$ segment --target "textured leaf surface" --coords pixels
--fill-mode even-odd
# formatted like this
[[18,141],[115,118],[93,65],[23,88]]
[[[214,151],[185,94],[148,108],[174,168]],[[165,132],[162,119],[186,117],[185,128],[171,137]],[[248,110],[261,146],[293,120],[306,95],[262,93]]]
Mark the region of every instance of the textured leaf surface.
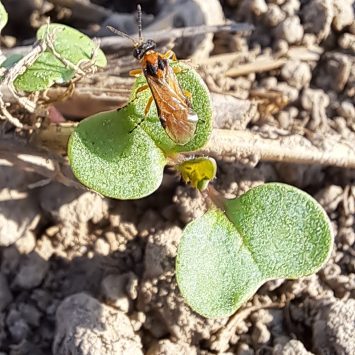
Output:
[[8,21],[8,14],[2,3],[0,1],[0,33],[3,28],[4,28]]
[[[193,109],[198,116],[198,122],[194,138],[185,145],[179,145],[172,141],[167,134],[162,126],[158,117],[155,103],[152,104],[150,109],[141,127],[147,132],[161,149],[168,154],[172,153],[193,151],[202,148],[207,142],[210,136],[212,129],[212,107],[210,95],[206,85],[196,71],[186,64],[179,62],[172,62],[172,67],[177,66],[181,69],[180,73],[176,74],[179,83],[182,89],[189,91],[192,95],[192,103]],[[147,101],[151,94],[150,89],[140,92],[134,102],[137,107],[137,110],[143,118]],[[146,78],[142,75],[137,78],[131,97],[132,99],[136,96],[135,91],[141,86],[146,84]]]
[[81,122],[75,130],[70,139],[68,149],[70,164],[75,175],[84,185],[106,196],[119,199],[138,199],[150,194],[158,188],[161,182],[166,161],[163,153],[155,144],[146,132],[139,127],[132,130],[135,126],[136,115],[133,105],[129,105],[117,111],[105,112],[90,117]]
[[300,190],[284,184],[270,183],[252,189],[237,199],[227,200],[225,214],[220,210],[210,210],[202,217],[192,222],[186,227],[180,244],[176,263],[177,279],[180,289],[188,304],[198,313],[211,318],[227,316],[236,311],[239,306],[252,296],[261,285],[268,280],[279,278],[295,278],[312,274],[321,268],[329,257],[333,241],[333,237],[329,220],[322,208],[313,198]]
[[[61,60],[57,58],[48,50],[40,55],[36,61],[21,75],[15,80],[14,84],[17,89],[30,92],[43,90],[46,89],[55,83],[67,83],[74,76],[75,72],[72,68],[68,68]],[[78,31],[68,26],[57,24],[50,24],[49,26],[45,25],[38,30],[37,35],[37,39],[43,39],[47,30],[54,35],[54,46],[57,52],[64,58],[74,65],[79,65],[80,63],[89,61],[91,57],[96,45],[90,38]],[[96,53],[94,64],[100,67],[106,66],[106,59],[102,51],[99,48]]]

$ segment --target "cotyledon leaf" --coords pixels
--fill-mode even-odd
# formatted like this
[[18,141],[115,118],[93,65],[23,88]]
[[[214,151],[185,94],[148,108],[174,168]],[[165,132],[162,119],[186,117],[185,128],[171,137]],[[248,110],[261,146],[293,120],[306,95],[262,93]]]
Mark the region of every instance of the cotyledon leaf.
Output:
[[[95,52],[93,64],[100,67],[105,67],[107,63],[105,56],[101,50],[96,48],[96,44],[88,37],[77,30],[65,25],[59,24],[51,24],[49,25],[44,25],[37,31],[37,39],[43,39],[49,32],[52,36],[53,40],[53,44],[57,53],[63,58],[74,65],[78,65],[83,62],[89,62]],[[48,88],[55,83],[63,84],[69,82],[75,74],[75,70],[67,66],[48,49],[48,50],[41,54],[33,64],[29,66],[23,74],[17,77],[14,83],[16,89],[30,92],[44,90]]]
[[120,199],[135,199],[144,197],[152,193],[160,186],[163,175],[163,169],[166,163],[165,156],[146,132],[139,127],[135,127],[132,117],[136,117],[135,108],[132,104],[116,111],[105,112],[94,115],[80,122],[70,138],[68,148],[68,155],[71,167],[75,175],[83,184],[105,196]]
[[8,21],[8,14],[6,10],[1,1],[0,2],[0,33],[3,28],[4,28]]
[[279,278],[296,278],[312,274],[321,268],[330,256],[333,240],[333,235],[329,219],[323,209],[311,196],[294,187],[277,183],[268,183],[252,189],[238,198],[225,201],[225,213],[218,209],[212,209],[203,216],[190,223],[185,229],[179,247],[176,263],[177,280],[180,289],[187,303],[197,312],[207,317],[214,318],[227,316],[235,312],[267,280]]

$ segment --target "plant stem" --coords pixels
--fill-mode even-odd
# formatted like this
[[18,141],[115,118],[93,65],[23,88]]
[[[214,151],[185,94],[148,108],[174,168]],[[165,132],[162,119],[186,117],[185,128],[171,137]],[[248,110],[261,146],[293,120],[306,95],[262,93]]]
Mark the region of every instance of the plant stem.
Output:
[[314,164],[335,166],[347,168],[355,168],[355,152],[354,148],[345,142],[339,142],[334,139],[325,140],[322,147],[317,147],[304,137],[300,135],[293,134],[281,135],[282,131],[278,131],[279,135],[275,138],[265,138],[258,134],[250,131],[235,131],[231,130],[215,129],[209,142],[205,148],[200,153],[212,156],[216,158],[231,157],[238,159],[249,157],[257,161],[274,161],[304,164]]

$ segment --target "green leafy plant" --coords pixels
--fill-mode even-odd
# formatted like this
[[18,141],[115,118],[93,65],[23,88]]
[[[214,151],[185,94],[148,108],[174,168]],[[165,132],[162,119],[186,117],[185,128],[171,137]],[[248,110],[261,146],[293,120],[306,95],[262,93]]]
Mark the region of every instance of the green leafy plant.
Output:
[[185,229],[179,247],[176,263],[177,280],[181,291],[188,304],[198,313],[211,318],[228,316],[237,310],[247,299],[251,297],[262,284],[269,280],[279,278],[289,278],[293,279],[312,274],[321,268],[329,257],[333,239],[329,220],[323,209],[312,197],[300,190],[288,185],[277,183],[269,183],[254,188],[238,198],[223,201],[224,211],[217,208],[211,210],[201,217],[189,224]]
[[178,153],[196,150],[205,145],[211,132],[212,122],[212,113],[210,97],[207,87],[197,73],[191,68],[184,64],[177,64],[182,70],[178,75],[181,86],[192,93],[192,105],[199,118],[195,135],[193,139],[185,145],[177,145],[168,137],[159,120],[154,104],[145,118],[144,111],[150,93],[149,89],[136,95],[136,91],[144,82],[144,76],[138,78],[132,92],[132,101],[125,107],[116,111],[100,113],[82,121],[75,130],[70,139],[68,147],[68,155],[73,172],[82,183],[103,195],[119,199],[136,199],[149,195],[159,187],[163,176],[163,170],[169,159]]
[[[217,199],[215,194],[210,194],[215,206],[185,228],[178,252],[176,263],[177,282],[186,301],[196,312],[211,318],[228,316],[237,310],[265,281],[277,278],[296,278],[308,275],[318,270],[328,259],[332,245],[332,233],[328,218],[319,204],[307,194],[293,187],[277,183],[270,183],[252,189],[238,199],[224,200],[220,195]],[[195,138],[185,146],[176,145],[166,134],[159,121],[155,107],[151,109],[144,120],[144,109],[150,94],[149,90],[136,96],[136,90],[145,83],[144,76],[138,78],[132,92],[130,104],[116,111],[97,114],[81,122],[70,139],[68,154],[74,173],[85,185],[107,196],[123,199],[140,198],[153,192],[160,184],[165,164],[169,162],[168,157],[179,153],[198,149],[206,143],[211,129],[211,107],[207,89],[195,71],[182,64],[177,64],[184,70],[178,77],[181,85],[192,93],[194,109],[200,118]],[[185,182],[203,191],[216,174],[216,162],[207,156],[178,162],[175,166]]]
[[44,90],[56,83],[59,84],[68,83],[78,71],[81,63],[92,61],[92,65],[102,67],[106,66],[106,59],[102,51],[95,47],[95,43],[88,37],[80,32],[68,26],[60,24],[49,24],[41,27],[37,33],[37,39],[44,41],[53,40],[53,44],[56,54],[49,48],[38,56],[36,61],[26,70],[24,74],[18,76],[14,83],[15,87],[19,90],[30,92]]
[[0,3],[0,33],[3,28],[4,28],[8,21],[8,15],[6,10],[1,2]]
[[59,24],[50,24],[41,26],[37,32],[38,46],[35,52],[31,52],[26,56],[14,54],[5,59],[1,65],[3,68],[10,69],[20,60],[24,61],[23,65],[26,66],[26,71],[12,74],[15,78],[13,85],[17,91],[34,92],[45,90],[55,84],[62,84],[69,83],[76,75],[85,74],[85,67],[91,66],[91,69],[95,67],[105,67],[107,63],[105,55],[91,39],[77,30],[65,25]]

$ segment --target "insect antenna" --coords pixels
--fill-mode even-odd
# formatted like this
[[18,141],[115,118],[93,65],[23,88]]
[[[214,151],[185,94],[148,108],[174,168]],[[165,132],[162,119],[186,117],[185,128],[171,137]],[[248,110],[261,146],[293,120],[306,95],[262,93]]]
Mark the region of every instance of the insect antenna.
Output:
[[142,13],[141,6],[139,3],[137,6],[137,14],[138,30],[139,42],[141,43],[143,42],[142,31]]
[[134,46],[137,46],[138,44],[138,42],[133,38],[127,34],[118,30],[115,28],[111,26],[107,26],[105,27],[113,33],[117,35],[128,39],[132,41]]

